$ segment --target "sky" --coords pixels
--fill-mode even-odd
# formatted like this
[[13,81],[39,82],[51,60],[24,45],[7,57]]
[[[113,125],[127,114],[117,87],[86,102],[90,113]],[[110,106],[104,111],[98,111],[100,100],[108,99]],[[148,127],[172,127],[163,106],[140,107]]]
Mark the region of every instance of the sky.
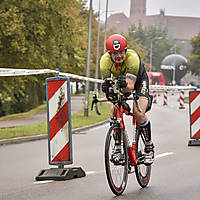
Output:
[[[200,17],[200,0],[147,0],[147,15],[153,15],[158,14],[160,13],[160,9],[165,9],[165,13],[166,15],[175,16],[181,16],[196,17]],[[109,12],[108,16],[111,14],[123,12],[128,18],[129,16],[130,4],[130,0],[108,0],[108,8]],[[100,0],[101,2],[101,20],[105,20],[106,0]],[[99,0],[93,0],[93,10],[98,11],[99,4]],[[89,4],[89,0],[88,0],[88,6]]]

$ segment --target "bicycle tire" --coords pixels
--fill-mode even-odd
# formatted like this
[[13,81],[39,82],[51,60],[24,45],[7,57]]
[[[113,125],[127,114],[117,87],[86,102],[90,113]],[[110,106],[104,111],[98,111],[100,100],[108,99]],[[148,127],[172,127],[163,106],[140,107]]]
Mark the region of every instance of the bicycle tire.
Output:
[[[106,175],[108,183],[110,187],[110,188],[115,195],[121,195],[124,191],[126,187],[128,179],[128,158],[127,149],[125,143],[124,135],[121,132],[121,143],[123,151],[124,157],[122,162],[124,163],[120,165],[115,165],[112,160],[111,157],[114,146],[115,146],[114,142],[113,132],[114,134],[114,129],[118,128],[120,131],[124,131],[119,127],[120,126],[114,125],[112,126],[111,126],[107,134],[105,144],[105,163]],[[114,175],[119,176],[121,175],[121,177],[114,177],[116,176]],[[117,174],[116,172],[117,170]]]
[[[151,174],[151,165],[147,166],[143,164],[139,164],[135,166],[135,171],[137,180],[140,186],[143,188],[147,186],[150,180]],[[140,158],[144,157],[144,150],[145,142],[144,138],[139,129],[137,129],[136,132],[136,156],[140,161]]]

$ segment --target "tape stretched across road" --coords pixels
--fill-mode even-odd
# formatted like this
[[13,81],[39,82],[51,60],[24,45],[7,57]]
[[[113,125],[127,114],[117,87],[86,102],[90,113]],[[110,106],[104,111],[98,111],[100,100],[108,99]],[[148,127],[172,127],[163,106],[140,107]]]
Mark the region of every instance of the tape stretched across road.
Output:
[[[55,70],[45,69],[40,69],[36,70],[32,69],[23,69],[5,68],[0,68],[0,76],[13,76],[30,75],[38,74],[53,73],[59,73],[59,75],[67,77],[81,80],[94,82],[101,83],[104,81],[100,79],[97,79],[81,76],[73,74],[67,73],[59,72]],[[189,90],[196,89],[196,87],[190,86],[168,86],[154,85],[150,85],[150,90],[185,90]]]
[[88,81],[100,83],[103,83],[103,80],[99,79],[90,78],[82,76],[80,76],[73,74],[59,72],[59,75],[68,77],[72,78],[77,79]]
[[180,90],[178,91],[185,90],[192,90],[197,89],[197,87],[191,86],[171,86],[157,85],[151,85],[149,86],[151,91],[151,89],[154,90],[159,90],[157,91],[162,90]]
[[57,72],[55,70],[45,69],[40,69],[36,70],[30,69],[18,69],[4,68],[0,68],[0,76],[18,76],[27,75],[42,74],[49,73],[53,73]]
[[71,78],[82,80],[101,83],[103,82],[103,80],[91,78],[86,77],[73,74],[60,72],[56,71],[57,70],[43,69],[36,70],[30,69],[21,69],[5,68],[0,68],[0,76],[14,76],[31,75],[37,74],[54,73],[59,73],[59,75]]

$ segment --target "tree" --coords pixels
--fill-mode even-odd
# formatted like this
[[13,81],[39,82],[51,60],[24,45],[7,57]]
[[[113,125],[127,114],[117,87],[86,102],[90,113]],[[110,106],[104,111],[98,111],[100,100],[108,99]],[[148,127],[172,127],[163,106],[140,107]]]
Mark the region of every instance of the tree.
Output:
[[[59,71],[73,73],[80,75],[85,75],[87,52],[88,19],[89,13],[85,6],[87,1],[83,0],[12,0],[0,1],[0,67],[20,68],[41,69],[48,68],[52,69],[59,68]],[[41,103],[45,98],[44,79],[47,75],[39,75],[37,76],[32,76],[11,78],[7,77],[0,79],[0,116],[9,113],[25,111]],[[96,39],[94,36],[92,43],[94,50],[96,42]],[[94,16],[93,25],[95,29],[97,23]],[[94,67],[94,52],[91,61]]]
[[190,70],[193,74],[198,75],[200,74],[200,32],[198,35],[191,40],[191,44],[193,48],[191,53],[189,57],[188,56],[189,60],[188,65],[188,70]]
[[[61,49],[60,44],[66,44],[66,38],[69,38],[69,42],[73,40],[73,37],[70,31],[73,27],[73,21],[71,16],[60,14],[53,6],[57,7],[53,5],[54,1],[43,1],[38,0],[34,1],[28,0],[24,0],[20,1],[16,0],[10,0],[6,1],[1,1],[0,6],[0,67],[23,68],[55,68],[58,59],[58,54],[61,53],[65,54],[66,48]],[[44,76],[40,75],[41,76],[17,77],[18,78],[9,77],[1,79],[1,94],[0,99],[1,109],[0,113],[2,114],[25,111],[42,103],[44,99]],[[63,56],[61,60],[65,59],[65,63],[67,62],[67,58]]]
[[[156,71],[160,71],[160,65],[165,56],[171,54],[171,48],[174,46],[175,40],[168,35],[168,32],[166,28],[162,28],[161,26],[152,26],[152,25],[145,27],[140,23],[139,24],[137,28],[134,24],[130,27],[128,35],[139,43],[144,49],[148,50],[148,54],[144,57],[144,60],[148,67],[149,67],[150,59],[150,49],[151,41],[153,42],[152,55],[153,70]],[[159,40],[154,39],[155,38],[163,38]]]

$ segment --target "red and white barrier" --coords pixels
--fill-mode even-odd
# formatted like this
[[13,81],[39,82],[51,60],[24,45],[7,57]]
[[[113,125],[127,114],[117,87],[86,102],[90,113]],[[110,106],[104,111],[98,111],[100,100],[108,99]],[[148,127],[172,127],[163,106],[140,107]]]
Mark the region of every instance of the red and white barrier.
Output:
[[168,93],[166,89],[163,95],[163,105],[168,105],[167,100],[167,95]]
[[200,145],[200,112],[200,91],[190,91],[189,94],[189,104],[190,122],[190,138],[193,140],[190,140],[188,145],[190,146],[195,145]]
[[179,103],[180,103],[179,109],[185,109],[184,102],[184,93],[183,89],[180,93]]
[[58,165],[58,168],[42,169],[36,178],[37,181],[48,180],[68,180],[68,179],[84,177],[86,175],[83,169],[79,167],[68,168],[64,168],[64,165],[72,164],[72,140],[71,121],[70,88],[70,83],[69,79],[57,76],[57,77],[50,78],[46,79],[46,85],[47,107],[47,113],[48,135],[49,165]]

